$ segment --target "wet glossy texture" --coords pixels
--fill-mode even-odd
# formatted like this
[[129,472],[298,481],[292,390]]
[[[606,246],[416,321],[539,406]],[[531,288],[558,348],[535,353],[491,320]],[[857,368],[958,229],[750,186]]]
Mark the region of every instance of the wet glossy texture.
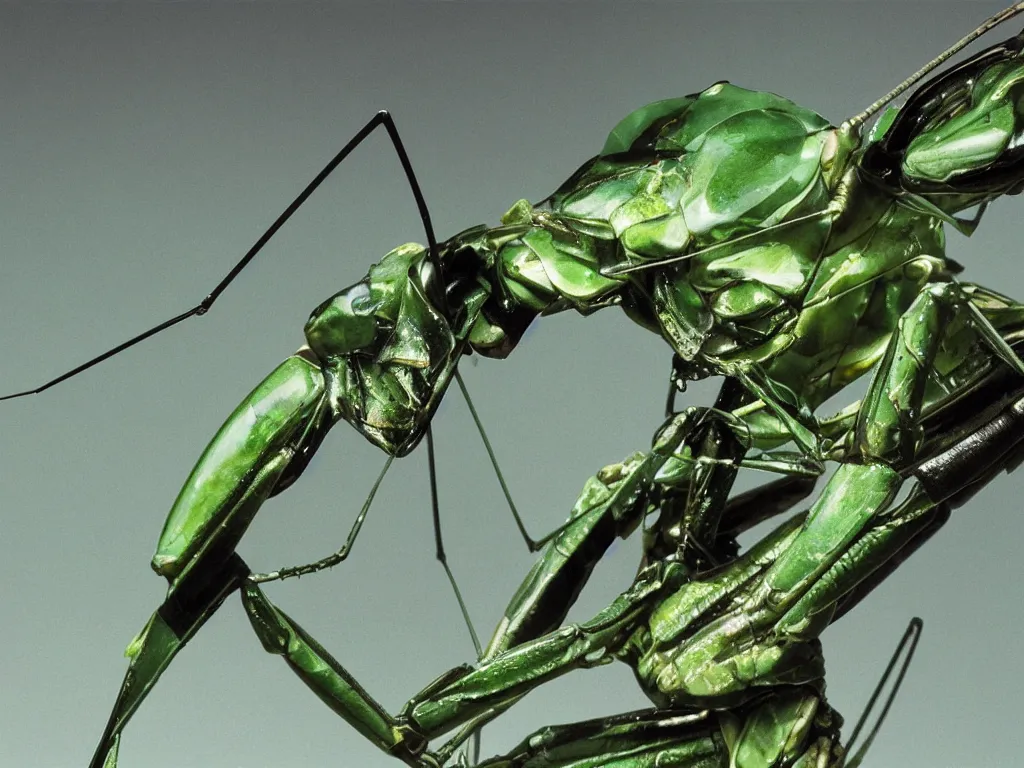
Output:
[[[842,718],[827,704],[820,633],[852,608],[944,523],[952,509],[1001,470],[1015,466],[1024,425],[1020,391],[1024,368],[1014,349],[1024,338],[1024,306],[993,291],[956,280],[961,268],[945,256],[945,224],[972,231],[961,211],[1024,187],[1021,41],[1015,37],[922,84],[901,110],[887,113],[865,140],[854,125],[838,126],[780,96],[719,83],[694,94],[644,106],[615,125],[600,152],[543,202],[518,201],[495,226],[476,226],[439,243],[436,255],[412,243],[387,253],[362,280],[321,303],[305,326],[308,348],[281,365],[232,414],[200,459],[169,515],[153,566],[172,581],[171,598],[131,647],[133,687],[115,709],[116,734],[164,665],[215,607],[234,545],[263,501],[295,480],[329,426],[343,419],[389,455],[404,455],[417,446],[463,355],[508,356],[535,318],[569,309],[585,314],[616,305],[641,327],[662,337],[674,358],[674,384],[714,375],[725,380],[715,406],[670,412],[647,450],[600,470],[587,482],[564,529],[546,544],[507,608],[478,664],[449,670],[391,716],[322,647],[248,579],[242,601],[260,641],[359,733],[410,765],[437,768],[459,744],[538,685],[569,671],[617,661],[629,664],[654,710],[547,728],[484,765],[505,767],[609,765],[697,768],[840,768]],[[563,626],[568,610],[612,540],[643,528],[643,559],[633,584],[589,621]],[[839,463],[812,504],[741,554],[735,535],[798,504],[831,461]],[[735,475],[743,466],[778,473],[787,480],[730,500]],[[817,412],[823,402],[869,374],[867,394],[832,417]],[[454,730],[452,741],[428,751],[427,742]]]

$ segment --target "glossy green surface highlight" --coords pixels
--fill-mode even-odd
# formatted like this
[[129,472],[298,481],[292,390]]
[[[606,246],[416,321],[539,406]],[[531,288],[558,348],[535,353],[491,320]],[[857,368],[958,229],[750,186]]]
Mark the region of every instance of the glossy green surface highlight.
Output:
[[282,446],[305,421],[323,391],[323,374],[305,359],[296,356],[289,358],[264,379],[227,419],[197,463],[168,516],[152,562],[155,571],[169,577],[179,573],[190,555],[196,551],[213,526],[217,525],[244,488],[244,484],[270,455]]
[[[1007,449],[997,441],[1024,422],[1019,390],[1024,367],[1011,346],[1024,340],[1024,305],[956,279],[962,268],[945,256],[945,225],[973,231],[956,213],[1024,186],[1024,166],[1018,168],[1020,46],[1007,45],[971,67],[939,75],[863,139],[858,128],[840,127],[778,95],[717,83],[699,93],[648,104],[620,121],[598,154],[545,200],[515,203],[496,226],[476,226],[439,243],[436,253],[409,243],[386,254],[362,280],[316,307],[304,329],[308,346],[282,364],[232,414],[198,462],[169,516],[153,566],[172,580],[172,595],[196,602],[181,633],[155,618],[131,646],[132,669],[153,679],[216,606],[185,589],[223,564],[263,501],[295,480],[329,426],[343,419],[392,457],[417,447],[463,355],[509,356],[535,318],[571,309],[585,315],[613,305],[664,340],[673,355],[673,384],[718,375],[725,379],[715,407],[669,410],[649,449],[603,469],[588,480],[564,528],[548,540],[506,609],[477,665],[452,668],[411,698],[397,715],[388,714],[321,645],[271,602],[256,584],[277,576],[249,575],[242,587],[245,608],[260,641],[361,735],[414,767],[435,768],[451,759],[459,744],[537,687],[568,672],[618,661],[628,664],[654,708],[630,717],[551,727],[486,766],[605,765],[706,768],[840,768],[842,718],[827,705],[820,633],[870,593],[974,491],[1015,461],[1019,428]],[[612,541],[643,528],[643,558],[633,583],[588,621],[566,625],[567,612]],[[830,475],[808,510],[795,513],[743,553],[735,536],[763,520],[790,512],[810,491],[766,484],[743,502],[729,494],[743,466],[773,472],[790,481]],[[818,407],[865,375],[868,394],[829,418]],[[115,711],[118,732],[149,687],[129,687]],[[428,742],[454,731],[449,743],[428,747]]]

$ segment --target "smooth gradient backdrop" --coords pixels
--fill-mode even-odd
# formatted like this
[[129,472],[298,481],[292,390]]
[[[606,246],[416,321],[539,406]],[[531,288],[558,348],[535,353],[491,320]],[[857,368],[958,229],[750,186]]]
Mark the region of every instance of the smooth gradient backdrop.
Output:
[[[498,217],[519,198],[541,199],[601,146],[608,131],[623,115],[650,101],[699,91],[719,79],[780,93],[838,122],[874,100],[1004,4],[1002,2],[547,2],[319,4],[4,4],[0,15],[0,392],[32,387],[198,302],[321,166],[380,107],[392,110],[421,181],[440,238]],[[390,247],[424,237],[398,163],[382,133],[357,150],[204,317],[193,319],[45,394],[0,404],[0,767],[85,768],[127,666],[120,653],[161,600],[166,585],[148,566],[166,512],[194,461],[221,421],[263,376],[303,342],[302,327],[312,307],[363,275]],[[852,726],[910,617],[924,617],[924,638],[900,696],[868,759],[872,766],[994,768],[1018,761],[1022,746],[1024,478],[999,477],[863,604],[825,634],[830,699]],[[563,521],[585,479],[602,466],[646,447],[661,418],[670,351],[660,340],[611,310],[586,319],[569,313],[538,322],[508,361],[466,360],[461,367],[529,527],[536,536]],[[433,548],[425,449],[393,466],[349,561],[331,572],[268,587],[270,596],[315,635],[392,713],[432,678],[474,654]],[[319,702],[277,658],[265,654],[233,596],[172,665],[124,733],[122,768],[375,768],[395,765]],[[453,388],[435,420],[446,543],[472,615],[486,637],[531,562],[512,522],[464,403]],[[320,558],[340,545],[384,457],[342,423],[327,440],[300,482],[265,506],[239,550],[261,571]],[[507,750],[538,727],[649,706],[625,665],[611,665],[546,684],[484,731],[484,755]],[[1021,199],[994,204],[972,241],[951,233],[948,253],[968,266],[965,278],[1022,296]],[[631,581],[639,553],[638,538],[616,546],[569,617],[585,621]],[[710,405],[714,384],[695,387],[678,401]],[[1014,35],[1024,20],[991,33],[985,45]]]

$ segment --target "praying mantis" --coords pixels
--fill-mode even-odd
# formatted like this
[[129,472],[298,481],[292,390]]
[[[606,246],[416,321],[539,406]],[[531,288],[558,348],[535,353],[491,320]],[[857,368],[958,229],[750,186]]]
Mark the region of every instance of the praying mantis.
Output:
[[[591,463],[590,467],[587,470],[580,474],[580,477],[586,476],[586,474],[588,474],[592,471],[594,466],[596,466],[595,464]],[[307,586],[307,585],[306,581],[303,581],[303,589],[309,588]],[[600,461],[605,462],[609,459],[607,455]],[[777,88],[778,90],[782,90],[782,88],[774,85],[770,86],[773,88]],[[294,609],[297,614],[300,613],[300,609],[296,608]],[[595,317],[593,320],[588,320],[588,322],[592,322],[597,320],[599,319]],[[210,319],[212,320],[216,315],[212,313]],[[971,266],[972,271],[975,265],[972,261]],[[307,478],[304,478],[304,483],[309,481]],[[559,516],[555,515],[555,520],[557,520]],[[241,646],[242,642],[239,642],[238,644],[240,648]],[[524,351],[527,347],[526,344],[525,346],[524,344]],[[571,492],[568,497],[571,498]],[[517,357],[518,359],[519,355],[517,352]],[[520,569],[519,573],[521,573],[522,569]],[[107,590],[107,594],[109,594],[109,590]],[[513,364],[510,361],[509,365]],[[302,558],[301,557],[296,559],[298,560]],[[289,605],[290,609],[293,606]],[[134,621],[137,621],[137,618],[135,618]],[[275,552],[274,557],[276,557],[276,553]],[[964,259],[965,262],[968,259]],[[629,446],[630,449],[633,446]],[[134,632],[134,629],[130,630]],[[405,691],[406,694],[409,691]],[[618,452],[621,453],[621,450]],[[578,481],[576,484],[578,485]],[[344,641],[342,642],[346,642],[348,641]],[[334,644],[332,645],[336,645],[338,644]],[[457,617],[454,618],[457,619]],[[251,638],[248,639],[251,640]],[[318,298],[317,301],[319,300]],[[317,302],[312,302],[315,303]],[[611,454],[614,455],[616,454]]]

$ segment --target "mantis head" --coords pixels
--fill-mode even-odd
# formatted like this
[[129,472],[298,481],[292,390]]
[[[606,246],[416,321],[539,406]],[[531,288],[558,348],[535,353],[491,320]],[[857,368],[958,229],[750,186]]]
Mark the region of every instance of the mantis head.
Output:
[[424,247],[410,242],[392,250],[370,269],[366,278],[332,296],[313,311],[304,329],[309,350],[315,355],[329,381],[329,402],[335,420],[344,419],[369,440],[390,455],[403,456],[410,452],[425,434],[431,418],[452,377],[465,345],[467,333],[487,293],[478,290],[467,296],[446,291],[437,268]]

